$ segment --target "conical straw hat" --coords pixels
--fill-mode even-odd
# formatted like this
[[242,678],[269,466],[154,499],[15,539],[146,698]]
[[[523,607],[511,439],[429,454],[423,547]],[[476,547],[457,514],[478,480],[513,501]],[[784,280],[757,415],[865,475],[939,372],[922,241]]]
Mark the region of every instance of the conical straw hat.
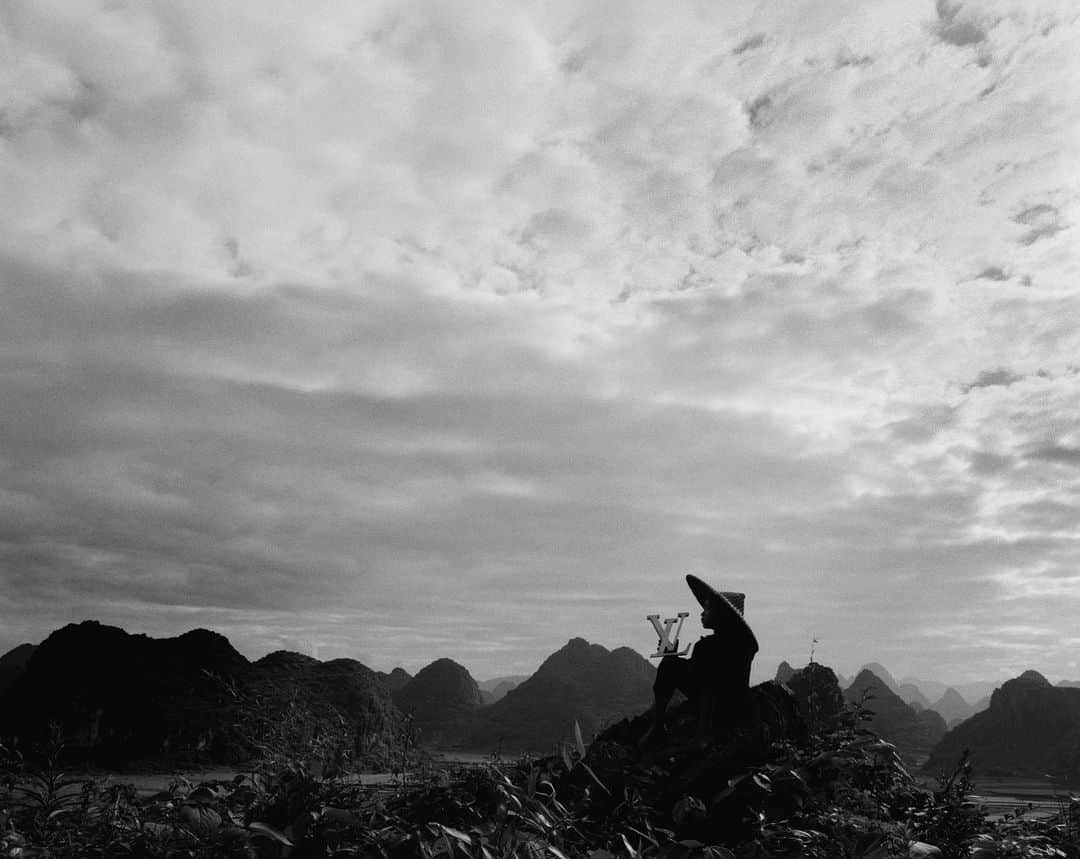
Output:
[[695,597],[704,609],[711,605],[720,608],[738,628],[744,630],[757,650],[757,641],[752,630],[743,616],[745,604],[745,594],[738,592],[719,592],[699,578],[691,574],[686,574],[686,580],[688,585]]

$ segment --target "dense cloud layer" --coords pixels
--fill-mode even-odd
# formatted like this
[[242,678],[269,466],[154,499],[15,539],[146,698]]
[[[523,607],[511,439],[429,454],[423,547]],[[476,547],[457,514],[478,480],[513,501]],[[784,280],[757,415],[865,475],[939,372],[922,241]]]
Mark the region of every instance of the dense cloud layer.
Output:
[[570,636],[649,649],[645,612],[691,608],[684,572],[746,592],[766,674],[780,658],[799,660],[816,634],[820,659],[850,671],[872,656],[895,670],[959,679],[1040,671],[1078,677],[1080,433],[1077,223],[1080,18],[1068,2],[687,4],[347,3],[244,4],[20,1],[0,9],[0,610],[0,650],[87,616],[158,634],[211,625],[253,656],[279,646],[412,669],[445,654],[484,676],[530,670]]

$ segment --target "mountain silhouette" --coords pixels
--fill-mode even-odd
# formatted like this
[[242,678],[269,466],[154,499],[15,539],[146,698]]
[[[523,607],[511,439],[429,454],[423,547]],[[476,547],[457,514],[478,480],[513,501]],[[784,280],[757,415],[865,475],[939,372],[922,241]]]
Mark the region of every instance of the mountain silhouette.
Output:
[[1016,678],[1005,682],[992,694],[988,709],[975,714],[949,731],[936,747],[925,766],[927,772],[937,773],[955,766],[963,750],[969,750],[976,775],[1041,775],[1048,772],[1073,784],[1080,784],[1080,689],[1052,685],[1038,672],[1029,670]]
[[67,747],[107,760],[153,757],[173,751],[205,751],[222,738],[219,729],[231,699],[216,677],[234,681],[249,665],[222,635],[201,628],[174,638],[155,639],[89,620],[54,631],[37,649],[22,674],[0,698],[0,733],[16,735],[25,747],[46,741],[52,721],[61,726]]
[[786,684],[795,673],[795,669],[785,660],[779,664],[774,679],[778,682]]
[[899,695],[900,685],[887,669],[882,664],[875,662],[864,665],[856,676],[856,680],[864,672],[868,671],[880,680],[895,694]]
[[484,700],[485,706],[501,699],[512,689],[528,678],[528,675],[510,675],[477,682]]
[[940,735],[936,736],[933,727],[937,722],[923,713],[917,713],[889,688],[883,679],[864,667],[844,693],[845,699],[853,704],[861,704],[874,714],[869,723],[870,728],[884,739],[896,745],[901,755],[910,760],[916,759],[929,752]]
[[383,676],[354,659],[340,658],[324,662],[303,654],[286,651],[275,651],[251,664],[241,677],[239,686],[242,696],[237,709],[255,735],[263,733],[274,724],[293,725],[300,736],[311,734],[311,740],[337,735],[343,727],[348,740],[348,750],[356,761],[369,760],[379,762],[386,759],[390,752],[388,741],[400,720]]
[[478,712],[474,726],[463,739],[465,746],[478,750],[531,751],[550,753],[558,742],[572,738],[575,720],[587,738],[607,724],[644,711],[651,705],[655,668],[634,650],[623,646],[612,651],[575,637],[548,658],[533,675],[508,692],[503,698]]
[[916,684],[909,682],[902,682],[899,686],[896,691],[899,697],[906,703],[910,705],[918,704],[921,709],[932,708],[930,700],[927,698]]
[[394,694],[394,701],[401,713],[412,715],[415,726],[419,731],[419,741],[425,745],[438,745],[453,742],[470,726],[472,718],[483,702],[478,685],[467,669],[449,658],[441,658],[423,668]]
[[73,758],[115,767],[140,760],[236,763],[249,758],[291,724],[314,737],[329,726],[347,724],[355,752],[368,753],[397,717],[388,691],[375,673],[351,659],[323,663],[304,655],[279,651],[253,663],[237,652],[223,635],[200,628],[176,637],[155,639],[89,620],[54,631],[34,652],[24,671],[0,697],[0,735],[18,736],[22,748],[31,749],[47,741],[52,722],[59,726],[66,749]]
[[27,643],[17,646],[0,657],[0,696],[24,672],[30,659],[38,646]]
[[968,718],[976,711],[953,687],[949,687],[937,701],[932,704],[931,708],[941,714],[948,725],[952,726]]
[[[835,673],[832,669],[817,663],[810,663],[802,669],[792,670],[786,681],[779,680],[781,672],[777,674],[777,682],[783,682],[794,693],[799,713],[811,728],[817,730],[826,729],[835,723],[836,717],[845,709],[845,699]],[[788,665],[785,661],[780,667]]]
[[400,667],[396,667],[390,673],[379,672],[375,672],[392,696],[408,683],[413,678],[410,674]]

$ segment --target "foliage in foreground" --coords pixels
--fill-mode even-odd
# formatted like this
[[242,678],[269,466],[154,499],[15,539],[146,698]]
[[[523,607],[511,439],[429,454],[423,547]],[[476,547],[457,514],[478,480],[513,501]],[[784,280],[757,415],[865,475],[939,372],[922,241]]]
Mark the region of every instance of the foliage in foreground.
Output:
[[[136,856],[141,857],[416,857],[434,859],[714,859],[799,856],[880,859],[896,856],[1080,858],[1080,799],[1064,798],[1059,816],[1037,821],[1019,813],[994,821],[966,800],[972,789],[969,763],[964,759],[932,789],[921,788],[906,771],[894,747],[852,722],[816,734],[803,748],[775,743],[759,762],[723,779],[710,781],[708,763],[717,750],[704,744],[696,749],[697,782],[681,781],[680,761],[664,757],[619,761],[579,742],[556,757],[427,772],[384,788],[368,786],[340,771],[330,776],[303,756],[274,755],[264,767],[229,781],[194,785],[181,778],[155,797],[139,797],[134,788],[66,777],[56,749],[34,766],[26,766],[15,751],[0,747],[0,857]],[[696,783],[698,792],[672,796],[672,785]]]

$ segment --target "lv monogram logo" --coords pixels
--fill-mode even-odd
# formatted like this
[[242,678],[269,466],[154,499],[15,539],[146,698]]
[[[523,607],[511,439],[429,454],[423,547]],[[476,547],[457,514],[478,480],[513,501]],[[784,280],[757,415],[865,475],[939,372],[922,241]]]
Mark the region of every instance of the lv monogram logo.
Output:
[[[689,616],[689,612],[679,612],[676,618],[666,618],[661,627],[659,614],[652,614],[647,616],[658,636],[657,652],[650,654],[650,658],[669,656],[682,656],[689,652],[689,646],[679,651],[679,638],[685,618]],[[678,624],[675,633],[674,640],[670,637],[670,633],[677,620]]]

